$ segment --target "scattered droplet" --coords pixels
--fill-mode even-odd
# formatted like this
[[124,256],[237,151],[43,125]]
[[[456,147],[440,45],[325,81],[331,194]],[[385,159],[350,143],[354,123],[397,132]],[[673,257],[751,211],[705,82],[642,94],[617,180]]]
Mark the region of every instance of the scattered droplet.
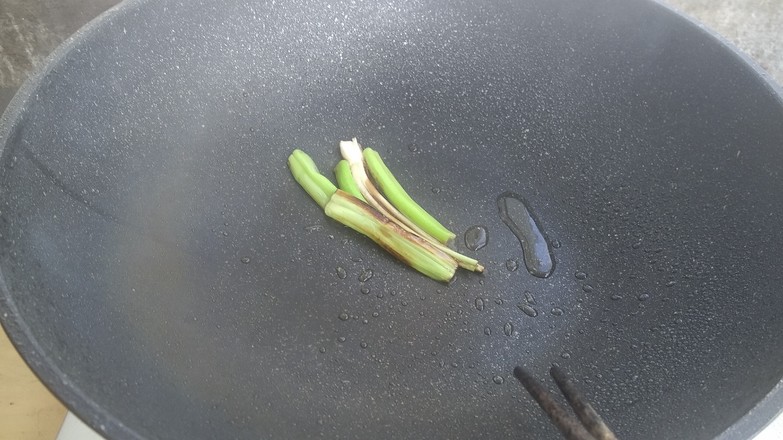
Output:
[[535,317],[539,314],[538,313],[536,309],[527,304],[518,304],[517,307],[523,312],[527,315],[531,317]]
[[676,281],[672,280],[666,283],[666,287],[671,287],[675,285],[676,283]]
[[222,236],[227,237],[229,236],[229,232],[227,231],[222,231]]
[[368,346],[368,344],[364,341],[363,340],[360,344],[360,346],[362,349],[366,349]]
[[467,248],[473,251],[476,251],[486,246],[488,242],[488,232],[485,227],[476,225],[477,226],[472,226],[467,229],[464,235],[465,244]]
[[339,314],[338,317],[341,321],[346,321],[349,319],[349,315],[345,312],[343,312]]
[[551,246],[555,249],[559,249],[562,245],[560,241],[560,240],[555,239],[554,241],[553,239]]
[[587,274],[585,272],[579,271],[574,275],[577,280],[584,280],[587,278]]
[[347,273],[343,267],[339,266],[336,269],[336,271],[338,278],[343,279],[344,279],[347,277]]
[[544,278],[549,277],[554,269],[554,263],[549,247],[538,223],[525,202],[520,196],[509,191],[498,196],[497,203],[501,219],[517,238],[522,246],[524,263],[529,273],[537,277]]
[[567,352],[564,352],[559,356],[564,359],[569,359],[571,358],[571,354]]
[[418,147],[417,144],[413,143],[409,143],[411,144],[408,144],[408,150],[411,152],[416,152],[418,151]]
[[475,302],[475,306],[478,311],[483,311],[485,306],[484,301],[482,298],[476,298]]
[[362,322],[363,324],[367,324],[370,322],[366,319],[363,319]]
[[504,334],[507,336],[512,336],[514,329],[513,324],[509,322],[504,325]]
[[638,249],[642,246],[642,242],[640,241],[636,241],[638,242],[634,242],[631,247],[633,248],[631,249]]
[[611,300],[616,301],[622,299],[622,296],[618,294],[612,294],[610,298]]
[[326,352],[326,348],[324,347],[320,347],[319,350],[320,353],[324,353]]
[[371,289],[367,286],[362,286],[360,290],[362,294],[367,295],[371,292]]
[[488,336],[490,336],[492,332],[491,328],[487,327],[485,327],[484,330],[484,334]]
[[372,317],[379,317],[379,312],[375,311],[377,312],[373,312],[372,314]]
[[529,291],[525,291],[524,294],[525,299],[528,304],[531,305],[536,305],[536,302],[534,297],[533,296]]
[[517,260],[513,258],[507,260],[506,261],[505,265],[508,271],[513,272],[517,270],[519,265]]
[[493,381],[494,383],[499,385],[504,383],[504,379],[503,377],[499,375],[495,375],[493,378]]
[[382,299],[384,296],[383,292],[380,292],[376,294],[376,297],[380,299]]
[[554,307],[551,311],[551,314],[556,316],[560,316],[564,313],[563,309],[562,309],[558,307]]
[[439,194],[441,191],[441,189],[437,187],[434,187],[433,186],[432,191],[435,194]]
[[319,231],[323,229],[323,226],[321,225],[309,225],[311,226],[307,226],[304,228],[306,232],[312,232]]
[[337,341],[340,343],[344,343],[346,340],[347,339],[343,336],[339,336],[341,337],[338,337]]
[[594,289],[592,285],[588,284],[584,284],[582,287],[583,291],[587,293],[591,293]]
[[369,269],[364,269],[361,273],[357,279],[361,282],[365,282],[372,278],[373,276],[373,271]]
[[495,304],[500,305],[504,304],[503,303],[503,299],[497,298],[499,299],[495,299]]
[[241,263],[245,264],[249,264],[251,262],[251,258],[249,257],[243,257],[240,259]]
[[639,295],[638,295],[637,299],[640,301],[645,301],[650,298],[650,295],[647,293],[643,293]]

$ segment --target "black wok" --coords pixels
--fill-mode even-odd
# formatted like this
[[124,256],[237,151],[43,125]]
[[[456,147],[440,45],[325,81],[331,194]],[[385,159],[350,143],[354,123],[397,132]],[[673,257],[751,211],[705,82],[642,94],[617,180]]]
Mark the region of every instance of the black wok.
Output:
[[[46,384],[90,425],[112,438],[558,438],[558,434],[511,375],[517,364],[542,377],[554,361],[570,373],[621,439],[747,438],[783,408],[783,331],[781,282],[783,191],[783,105],[780,94],[751,64],[710,34],[659,5],[647,1],[333,2],[328,6],[303,0],[270,3],[129,1],[103,15],[57,51],[43,71],[23,88],[4,116],[0,181],[1,321],[21,353]],[[288,174],[286,156],[301,147],[327,172],[337,162],[337,141],[353,136],[378,149],[415,198],[460,234],[473,225],[487,226],[490,245],[472,254],[487,264],[484,277],[464,272],[449,286],[430,281],[394,260],[368,240],[326,218]],[[505,268],[507,259],[521,259],[520,245],[498,216],[495,197],[509,190],[526,197],[554,251],[555,271],[547,280]],[[520,303],[537,309],[535,318],[519,310]],[[368,268],[375,275],[363,284],[356,279]]]

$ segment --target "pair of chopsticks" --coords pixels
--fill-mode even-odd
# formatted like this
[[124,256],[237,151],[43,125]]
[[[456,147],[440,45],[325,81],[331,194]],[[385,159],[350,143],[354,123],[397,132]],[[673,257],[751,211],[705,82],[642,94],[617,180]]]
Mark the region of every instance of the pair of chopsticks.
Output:
[[550,374],[572,408],[578,419],[567,413],[565,409],[555,401],[554,397],[536,380],[526,371],[518,365],[514,370],[514,375],[521,383],[544,411],[567,440],[618,440],[614,434],[562,370],[554,364],[550,369]]

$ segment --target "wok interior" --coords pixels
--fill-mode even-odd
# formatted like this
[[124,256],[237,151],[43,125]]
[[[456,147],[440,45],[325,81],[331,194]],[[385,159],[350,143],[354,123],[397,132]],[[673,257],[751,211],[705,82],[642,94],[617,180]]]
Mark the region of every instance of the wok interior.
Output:
[[[1,234],[6,326],[42,376],[80,415],[109,434],[165,438],[350,437],[559,438],[510,373],[519,364],[543,378],[552,361],[571,373],[620,438],[712,438],[750,410],[783,376],[779,285],[782,129],[780,100],[751,68],[705,33],[652,3],[609,1],[586,5],[563,1],[474,4],[430,1],[421,3],[256,5],[233,2],[187,6],[164,2],[131,2],[83,35],[37,84],[15,115],[3,150]],[[400,264],[365,239],[327,219],[289,176],[284,160],[293,148],[303,148],[327,174],[338,160],[337,141],[353,136],[378,150],[413,197],[460,235],[473,224],[488,227],[489,245],[473,254],[488,266],[484,277],[462,272],[450,286],[434,283]],[[519,244],[497,215],[496,197],[507,190],[525,196],[554,249],[555,272],[546,280],[506,269],[506,260],[522,258]],[[535,308],[537,317],[521,312],[520,303]],[[374,276],[362,284],[357,278],[369,269]]]

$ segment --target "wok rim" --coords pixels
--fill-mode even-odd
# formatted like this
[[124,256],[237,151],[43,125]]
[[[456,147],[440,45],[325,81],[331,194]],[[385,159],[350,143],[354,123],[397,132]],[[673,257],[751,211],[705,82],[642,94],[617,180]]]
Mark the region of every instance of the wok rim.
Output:
[[[64,373],[44,351],[20,315],[8,289],[3,272],[0,267],[0,322],[13,345],[28,366],[42,383],[76,416],[98,433],[111,438],[146,439],[131,427],[124,424],[118,417],[104,409],[77,386],[69,381]],[[7,139],[26,109],[26,104],[49,74],[60,65],[70,52],[78,48],[106,26],[110,25],[112,19],[123,16],[144,6],[150,0],[123,0],[87,23],[57,47],[44,62],[21,86],[0,117],[0,157],[4,151]],[[757,402],[755,406],[716,437],[715,440],[737,440],[752,439],[778,418],[783,417],[783,376],[769,393]],[[725,50],[726,54],[738,58],[775,97],[779,105],[783,106],[783,87],[752,59],[726,38],[695,19],[660,0],[643,0],[655,5],[676,20],[680,20],[693,31],[705,34]]]

